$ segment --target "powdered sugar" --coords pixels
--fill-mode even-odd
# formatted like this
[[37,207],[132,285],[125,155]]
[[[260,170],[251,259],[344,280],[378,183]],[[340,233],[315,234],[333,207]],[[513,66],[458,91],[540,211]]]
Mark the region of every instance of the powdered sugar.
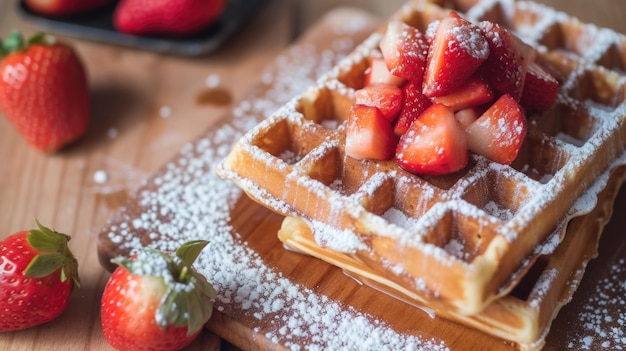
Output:
[[[313,78],[330,69],[342,53],[320,58],[315,47],[303,45],[280,56],[277,65],[261,74],[268,91],[261,97],[243,102],[234,109],[232,122],[222,126],[183,148],[177,158],[163,167],[138,193],[137,200],[142,212],[133,218],[123,213],[109,228],[108,239],[122,250],[130,250],[144,246],[149,238],[149,246],[163,250],[172,251],[185,241],[203,238],[210,241],[209,247],[202,252],[197,262],[198,271],[207,276],[218,292],[216,308],[226,314],[241,313],[251,315],[263,326],[254,330],[269,340],[293,350],[356,349],[446,350],[445,344],[437,340],[398,334],[384,322],[333,301],[291,281],[267,265],[261,256],[241,240],[230,225],[230,210],[242,193],[240,189],[230,182],[217,177],[214,172],[217,165],[229,151],[232,143],[261,119],[313,83]],[[294,155],[285,155],[286,160]]]
[[626,350],[626,261],[622,258],[609,267],[606,276],[599,280],[595,293],[589,297],[578,316],[578,320],[572,322],[582,326],[584,334],[571,335],[567,349],[584,350],[609,349],[614,350]]

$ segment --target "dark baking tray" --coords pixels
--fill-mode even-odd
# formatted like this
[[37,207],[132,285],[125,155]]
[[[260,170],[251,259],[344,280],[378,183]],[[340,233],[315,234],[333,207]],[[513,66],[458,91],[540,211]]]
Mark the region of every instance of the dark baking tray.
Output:
[[116,3],[93,12],[66,18],[52,18],[39,15],[28,9],[21,0],[18,5],[18,13],[24,18],[44,30],[78,38],[91,40],[137,48],[163,53],[168,53],[187,56],[195,56],[209,53],[215,50],[267,1],[265,0],[229,0],[222,16],[211,26],[195,35],[183,37],[167,37],[126,35],[115,30],[112,18]]

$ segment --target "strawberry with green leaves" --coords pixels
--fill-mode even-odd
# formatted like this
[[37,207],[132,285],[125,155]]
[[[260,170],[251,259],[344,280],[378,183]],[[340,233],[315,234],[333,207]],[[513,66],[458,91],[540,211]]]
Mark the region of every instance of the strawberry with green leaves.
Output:
[[0,110],[27,142],[39,150],[45,152],[52,152],[77,139],[85,133],[89,122],[90,97],[86,72],[76,52],[69,46],[43,34],[37,34],[26,42],[20,33],[13,31],[0,45]]
[[214,288],[192,265],[203,248],[207,245],[207,241],[192,241],[184,244],[172,255],[152,249],[139,250],[132,258],[118,257],[112,261],[120,266],[114,272],[107,283],[102,297],[101,312],[102,326],[106,340],[110,345],[119,350],[153,350],[157,351],[178,350],[192,342],[198,335],[212,313],[212,302],[216,295]]
[[17,330],[27,328],[51,321],[59,316],[66,308],[69,302],[71,293],[74,287],[79,285],[78,264],[68,247],[69,236],[52,230],[43,226],[37,221],[38,229],[17,232],[0,241],[0,332]]

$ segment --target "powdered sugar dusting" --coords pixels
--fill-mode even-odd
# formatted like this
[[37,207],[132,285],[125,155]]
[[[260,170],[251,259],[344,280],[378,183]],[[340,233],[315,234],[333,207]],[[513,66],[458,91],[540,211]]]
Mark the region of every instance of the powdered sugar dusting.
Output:
[[[122,250],[133,250],[147,245],[144,238],[150,239],[149,246],[162,250],[172,251],[184,242],[200,238],[210,240],[210,247],[203,251],[197,262],[198,271],[207,276],[218,292],[215,308],[227,314],[243,313],[259,321],[260,326],[254,330],[272,342],[283,345],[292,350],[368,349],[447,350],[446,346],[439,340],[399,334],[382,321],[343,305],[291,281],[265,263],[262,257],[241,240],[230,224],[230,211],[242,193],[237,186],[216,176],[214,170],[230,150],[232,143],[266,116],[311,85],[316,77],[329,70],[345,52],[338,52],[332,57],[326,53],[320,57],[318,48],[308,45],[300,45],[279,57],[276,64],[261,74],[267,91],[260,97],[240,103],[233,111],[234,119],[183,148],[177,158],[164,166],[137,194],[137,200],[142,212],[135,217],[123,212],[109,228],[108,239]],[[292,160],[294,155],[285,155],[281,158]],[[342,43],[345,47],[345,38],[338,38]]]
[[571,335],[567,348],[575,350],[594,350],[599,349],[626,350],[626,260],[622,258],[609,267],[607,275],[598,282],[595,293],[591,295],[583,306],[581,312],[578,316],[578,320],[572,322],[580,325],[585,332],[581,334]]

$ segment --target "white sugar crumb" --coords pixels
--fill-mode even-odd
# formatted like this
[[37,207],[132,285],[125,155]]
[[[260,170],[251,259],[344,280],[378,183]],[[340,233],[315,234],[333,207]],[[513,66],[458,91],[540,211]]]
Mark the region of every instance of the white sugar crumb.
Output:
[[98,184],[102,184],[107,182],[109,179],[109,175],[106,171],[102,170],[97,170],[99,171],[94,172],[93,177],[94,182]]
[[[205,275],[218,291],[215,306],[217,310],[231,316],[239,314],[257,319],[262,327],[252,327],[271,341],[293,350],[361,349],[448,350],[444,343],[434,338],[407,335],[396,332],[387,324],[349,306],[343,305],[293,282],[266,264],[263,258],[243,241],[230,225],[230,212],[242,192],[236,185],[217,176],[214,170],[229,151],[234,141],[279,107],[314,83],[315,79],[335,65],[340,57],[348,53],[347,41],[342,41],[346,51],[330,55],[328,51],[320,56],[318,48],[302,45],[280,56],[275,67],[262,72],[261,79],[267,90],[262,97],[241,102],[233,110],[233,119],[197,141],[183,147],[176,161],[168,163],[148,182],[154,189],[140,191],[137,200],[142,212],[136,217],[127,216],[110,226],[109,239],[123,249],[135,249],[143,246],[142,237],[152,238],[150,246],[161,250],[172,251],[184,242],[196,239],[208,239],[211,243],[201,254],[196,263],[198,270]],[[345,30],[359,26],[359,22],[353,22]],[[349,248],[358,246],[358,241],[348,243]],[[295,156],[284,154],[282,158],[291,159]]]
[[109,128],[106,134],[109,139],[114,139],[118,137],[119,133],[119,131],[115,128]]
[[209,74],[205,79],[205,86],[209,88],[213,88],[219,86],[221,82],[221,77],[217,74]]
[[159,116],[163,118],[168,118],[170,117],[172,112],[170,107],[166,105],[162,106],[161,106],[159,110]]
[[584,304],[577,320],[572,322],[580,326],[577,330],[584,330],[583,334],[569,335],[568,349],[579,350],[594,350],[599,349],[626,350],[626,260],[622,258],[611,265],[605,277],[599,281],[595,291]]

